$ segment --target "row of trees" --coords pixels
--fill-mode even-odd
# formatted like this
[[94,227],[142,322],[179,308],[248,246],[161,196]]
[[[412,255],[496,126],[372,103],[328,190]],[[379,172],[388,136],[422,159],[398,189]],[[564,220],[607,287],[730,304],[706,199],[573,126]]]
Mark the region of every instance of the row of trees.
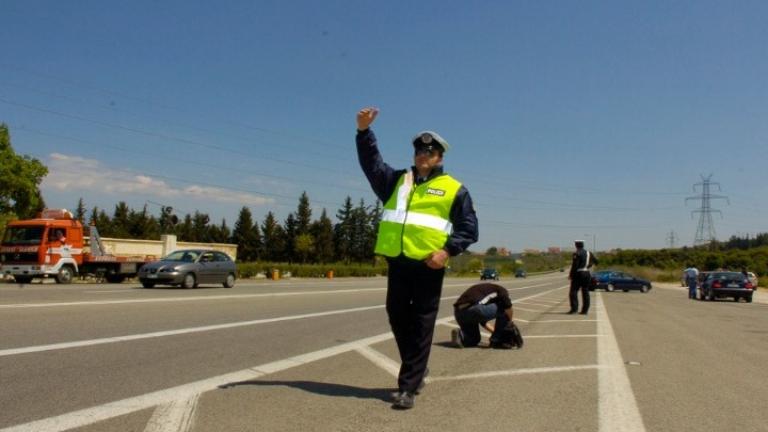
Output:
[[9,129],[6,124],[0,122],[0,233],[2,232],[6,223],[11,219],[32,217],[45,207],[43,199],[39,190],[39,185],[47,174],[48,170],[39,160],[26,156],[17,155],[11,144]]
[[381,209],[378,202],[373,206],[366,205],[362,198],[356,207],[348,196],[343,206],[337,211],[335,224],[329,217],[324,208],[318,220],[313,220],[309,198],[304,191],[299,200],[297,210],[280,223],[272,211],[268,212],[261,223],[254,220],[251,210],[245,206],[240,210],[239,217],[231,230],[224,219],[218,224],[212,224],[209,215],[199,212],[178,218],[169,207],[163,207],[158,218],[149,212],[146,205],[139,211],[129,208],[125,202],[118,202],[111,217],[105,210],[94,207],[89,213],[81,197],[76,207],[75,217],[85,224],[95,224],[103,237],[157,239],[162,234],[175,234],[179,241],[225,243],[238,244],[238,260],[245,262],[264,261],[310,263],[342,262],[347,263],[373,262],[373,252]]
[[754,247],[747,249],[720,247],[704,247],[652,250],[622,250],[610,253],[604,253],[600,255],[600,268],[607,268],[611,266],[632,266],[651,267],[659,269],[680,271],[690,265],[694,265],[701,270],[708,271],[719,269],[729,269],[738,271],[744,268],[762,275],[768,274],[768,246]]

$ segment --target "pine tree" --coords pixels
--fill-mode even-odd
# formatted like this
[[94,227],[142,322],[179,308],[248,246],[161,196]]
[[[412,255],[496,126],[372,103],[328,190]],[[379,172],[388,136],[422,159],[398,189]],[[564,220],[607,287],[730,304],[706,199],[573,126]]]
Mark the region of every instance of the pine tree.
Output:
[[336,216],[339,222],[334,227],[335,251],[337,260],[341,261],[345,263],[349,263],[351,259],[352,235],[352,219],[353,207],[351,197],[347,196],[342,208],[338,210]]
[[250,209],[244,205],[240,211],[238,219],[235,224],[232,234],[232,242],[238,245],[238,257],[241,262],[250,262],[255,261],[258,257],[258,239],[253,235],[259,231],[254,231],[254,226]]
[[333,262],[334,256],[334,232],[332,222],[328,217],[325,209],[323,209],[320,219],[314,223],[313,223],[311,231],[315,240],[315,251],[316,261],[323,263]]
[[305,190],[300,197],[298,206],[295,218],[296,218],[296,235],[307,234],[309,230],[311,223],[311,215],[312,213],[308,197]]
[[80,197],[77,204],[76,208],[75,215],[74,214],[76,220],[80,221],[80,223],[85,225],[86,223],[85,217],[86,217],[87,210],[85,206],[84,201],[82,197]]

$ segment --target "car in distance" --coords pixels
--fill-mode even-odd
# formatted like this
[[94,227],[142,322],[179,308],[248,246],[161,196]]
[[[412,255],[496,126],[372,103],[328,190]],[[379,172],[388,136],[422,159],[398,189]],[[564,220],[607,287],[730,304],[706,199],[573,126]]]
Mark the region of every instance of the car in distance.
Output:
[[146,288],[151,288],[157,285],[174,285],[189,289],[194,288],[202,284],[221,284],[226,288],[234,287],[236,276],[236,264],[227,254],[219,251],[207,249],[187,249],[174,251],[158,261],[146,264],[141,267],[138,274],[141,284]]
[[755,287],[743,273],[737,272],[724,272],[709,272],[704,280],[699,287],[699,299],[713,301],[717,298],[729,297],[733,297],[734,301],[739,301],[742,297],[748,302],[752,302],[753,295]]
[[517,278],[526,278],[527,276],[527,274],[525,270],[523,269],[518,269],[517,271],[516,269],[515,276]]
[[480,279],[483,280],[499,280],[499,274],[496,269],[491,269],[487,268],[482,271]]
[[646,293],[652,289],[652,285],[650,281],[637,277],[625,272],[613,270],[604,270],[593,273],[590,290],[603,289],[608,292],[612,292],[616,290],[620,290],[627,292],[630,290],[637,290]]

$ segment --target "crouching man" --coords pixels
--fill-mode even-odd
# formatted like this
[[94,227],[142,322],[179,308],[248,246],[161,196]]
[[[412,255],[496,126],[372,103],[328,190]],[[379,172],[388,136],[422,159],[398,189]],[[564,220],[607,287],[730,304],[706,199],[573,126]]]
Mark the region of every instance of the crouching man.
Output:
[[[481,340],[480,326],[492,333],[489,343],[490,348],[510,349],[514,347],[522,348],[522,337],[513,322],[513,314],[512,303],[507,290],[500,285],[489,283],[481,283],[468,288],[458,299],[454,305],[454,316],[460,328],[452,330],[451,337],[452,343],[458,347],[473,347],[478,345]],[[488,323],[492,320],[496,320],[494,326]]]

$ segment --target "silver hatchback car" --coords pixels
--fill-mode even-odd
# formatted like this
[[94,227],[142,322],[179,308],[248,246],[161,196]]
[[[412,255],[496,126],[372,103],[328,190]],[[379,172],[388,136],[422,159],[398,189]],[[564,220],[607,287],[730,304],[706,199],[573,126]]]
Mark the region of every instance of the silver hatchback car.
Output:
[[184,288],[194,288],[202,284],[222,284],[226,289],[234,286],[236,278],[236,264],[227,254],[219,251],[206,249],[189,249],[175,251],[158,261],[143,265],[139,271],[138,276],[141,283],[145,288],[151,288],[159,284],[180,286]]

